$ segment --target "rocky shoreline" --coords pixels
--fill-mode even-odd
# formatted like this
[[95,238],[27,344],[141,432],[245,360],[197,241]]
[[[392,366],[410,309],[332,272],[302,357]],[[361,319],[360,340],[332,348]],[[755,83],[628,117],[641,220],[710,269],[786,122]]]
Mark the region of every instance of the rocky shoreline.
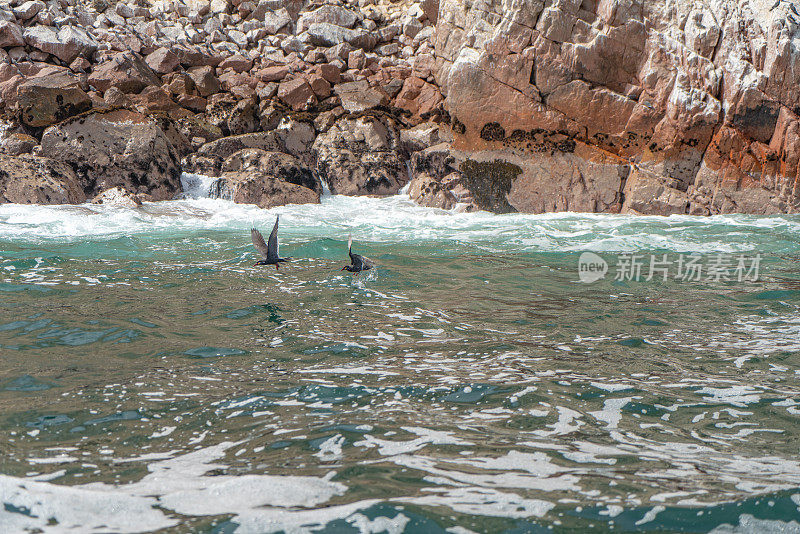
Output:
[[655,214],[790,213],[800,212],[800,119],[800,15],[789,1],[719,0],[710,5],[681,1],[589,0],[440,1],[163,0],[116,3],[112,0],[16,0],[0,2],[0,116],[5,123],[0,140],[0,202],[49,204],[167,200],[180,195],[183,171],[215,177],[213,195],[263,207],[318,202],[325,182],[333,193],[389,196],[411,181],[409,192],[418,204],[449,209],[531,212],[566,211]]

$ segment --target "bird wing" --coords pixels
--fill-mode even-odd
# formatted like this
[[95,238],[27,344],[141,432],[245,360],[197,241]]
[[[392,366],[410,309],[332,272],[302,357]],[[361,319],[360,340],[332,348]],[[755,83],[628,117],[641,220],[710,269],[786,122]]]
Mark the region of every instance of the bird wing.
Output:
[[279,217],[276,217],[275,224],[269,237],[267,255],[268,259],[278,259],[279,256],[278,249],[279,248],[278,243],[277,233],[278,231]]
[[370,259],[366,257],[363,256],[359,256],[361,263],[362,270],[368,270],[374,267],[374,262]]
[[253,244],[258,251],[264,258],[268,258],[268,248],[261,233],[255,228],[251,228],[251,236]]
[[358,256],[352,253],[352,235],[349,235],[348,242],[348,254],[351,260],[351,265],[356,265],[354,256]]

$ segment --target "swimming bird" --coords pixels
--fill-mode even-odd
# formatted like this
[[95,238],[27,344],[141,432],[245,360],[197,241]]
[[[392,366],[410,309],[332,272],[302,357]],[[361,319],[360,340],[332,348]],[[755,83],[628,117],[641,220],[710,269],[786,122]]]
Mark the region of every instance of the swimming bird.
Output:
[[279,258],[279,249],[277,237],[279,218],[277,215],[275,223],[269,238],[268,245],[264,240],[263,236],[255,227],[251,229],[251,236],[253,244],[264,259],[258,261],[252,266],[265,265],[275,265],[277,271],[279,263],[288,261],[288,258]]
[[368,258],[352,252],[352,236],[350,236],[348,242],[348,253],[351,261],[351,265],[347,265],[342,268],[342,271],[346,270],[355,273],[372,269],[374,266],[374,262]]

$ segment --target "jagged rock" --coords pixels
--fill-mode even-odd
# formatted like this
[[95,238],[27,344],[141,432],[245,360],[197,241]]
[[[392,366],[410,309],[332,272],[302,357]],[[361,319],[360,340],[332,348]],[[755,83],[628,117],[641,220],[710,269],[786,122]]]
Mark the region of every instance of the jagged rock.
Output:
[[375,46],[377,39],[373,33],[362,29],[349,29],[334,24],[324,23],[312,23],[307,30],[307,32],[310,42],[315,46],[321,46],[330,47],[346,43],[351,45],[356,48],[370,50]]
[[302,110],[308,108],[316,103],[316,98],[313,89],[304,78],[295,78],[295,79],[282,82],[279,86],[277,95],[280,100],[295,110]]
[[215,183],[216,196],[240,203],[255,204],[262,208],[268,208],[289,204],[318,203],[322,189],[320,182],[315,178],[311,169],[301,164],[297,158],[288,154],[254,149],[245,149],[235,153],[226,159],[223,165],[221,178]]
[[439,0],[422,0],[421,7],[425,15],[432,25],[436,25],[438,17],[439,5]]
[[0,21],[0,48],[8,48],[13,47],[22,46],[26,45],[23,35],[22,29],[15,23],[8,21]]
[[443,185],[441,181],[438,179],[426,174],[419,174],[411,180],[409,187],[409,197],[421,206],[445,209],[452,209],[458,201],[453,193]]
[[10,156],[18,156],[31,153],[34,147],[38,145],[38,141],[33,137],[29,135],[20,133],[13,133],[8,135],[0,141],[0,153]]
[[71,119],[46,129],[41,140],[41,155],[67,163],[75,169],[84,191],[90,195],[117,186],[122,186],[131,192],[149,194],[155,200],[172,199],[180,190],[180,179],[179,154],[155,119],[127,110],[113,110],[105,113],[95,113]]
[[94,197],[91,201],[92,204],[100,204],[121,207],[135,208],[142,206],[142,201],[138,194],[127,191],[124,187],[118,186],[102,192]]
[[86,197],[76,174],[71,167],[60,158],[58,160],[28,155],[16,157],[0,155],[0,203],[39,204],[75,204],[83,202]]
[[359,19],[358,15],[352,11],[341,6],[329,5],[324,5],[312,11],[304,13],[297,21],[297,33],[300,33],[308,29],[313,23],[327,23],[346,28],[353,28]]
[[381,106],[387,105],[389,101],[388,95],[380,89],[370,87],[369,83],[365,80],[341,83],[334,87],[334,91],[340,98],[342,107],[349,112],[361,112]]
[[17,7],[13,8],[13,12],[17,19],[26,21],[36,16],[40,11],[46,7],[45,3],[40,0],[28,0]]
[[65,25],[58,30],[45,26],[38,25],[25,29],[23,36],[26,44],[43,52],[53,55],[68,65],[79,57],[89,57],[98,49],[99,43],[83,29]]
[[160,47],[150,54],[146,56],[145,61],[150,68],[155,72],[161,74],[166,74],[174,71],[179,66],[180,62],[178,56],[168,49],[163,47]]
[[111,87],[115,87],[123,92],[128,94],[141,92],[145,87],[153,85],[160,86],[161,82],[159,78],[139,55],[134,52],[124,52],[113,55],[106,61],[95,67],[93,71],[88,77],[89,84],[100,92],[105,92]]
[[189,172],[193,172],[211,176],[219,176],[221,171],[224,160],[241,150],[250,149],[257,149],[272,152],[281,152],[285,150],[282,139],[278,132],[271,131],[224,137],[206,143],[198,148],[196,154],[190,155],[185,162],[184,169]]
[[280,9],[266,13],[264,19],[264,28],[269,35],[274,35],[291,23],[291,18],[288,12],[285,8],[280,8]]
[[253,132],[257,129],[259,122],[257,115],[256,99],[254,96],[240,99],[228,93],[220,93],[211,98],[206,109],[206,114],[210,123],[218,127],[227,135],[239,135]]
[[304,165],[313,166],[313,158],[311,153],[311,149],[316,137],[314,126],[308,122],[301,121],[284,117],[276,127],[275,131],[278,135],[284,148],[284,151],[299,158]]
[[17,104],[19,108],[19,119],[26,125],[36,128],[49,126],[67,118],[92,109],[92,102],[87,93],[82,90],[80,80],[68,71],[64,70],[30,78],[21,83],[17,89]]
[[686,192],[671,186],[668,181],[658,176],[649,175],[635,168],[627,179],[624,190],[624,203],[622,207],[622,213],[631,213],[655,215],[687,214],[689,209],[689,198]]
[[220,90],[220,84],[218,79],[215,74],[214,68],[210,66],[197,66],[189,69],[188,73],[194,82],[200,96],[207,98],[212,95],[217,94]]
[[219,70],[232,69],[239,73],[245,72],[251,69],[253,64],[252,60],[246,58],[241,55],[237,54],[224,59],[218,66]]
[[397,96],[394,104],[399,108],[407,110],[415,117],[419,120],[422,116],[428,116],[443,100],[440,91],[432,84],[428,83],[421,79],[412,76],[406,79],[401,90]]
[[326,132],[318,136],[313,145],[312,149],[317,162],[317,171],[322,179],[326,181],[333,193],[352,195],[384,195],[395,194],[408,180],[404,156],[399,141],[399,136],[393,126],[384,122],[377,118],[364,116],[356,119],[341,118]]
[[408,153],[412,153],[420,151],[439,144],[444,141],[443,137],[440,133],[440,128],[438,124],[432,123],[423,123],[414,127],[400,131],[400,136],[403,147]]

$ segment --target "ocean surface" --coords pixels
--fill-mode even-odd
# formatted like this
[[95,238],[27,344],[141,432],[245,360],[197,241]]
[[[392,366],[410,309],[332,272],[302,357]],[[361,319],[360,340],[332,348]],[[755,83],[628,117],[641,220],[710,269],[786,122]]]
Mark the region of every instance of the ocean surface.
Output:
[[[800,218],[736,216],[666,218],[575,214],[517,215],[467,214],[417,207],[404,194],[381,199],[326,196],[321,205],[288,206],[267,210],[204,198],[145,204],[140,210],[102,206],[0,206],[0,526],[2,532],[70,532],[349,533],[705,532],[800,533]],[[253,224],[267,234],[279,214],[281,253],[294,258],[279,269],[258,266],[248,231]],[[349,234],[355,251],[376,260],[378,269],[355,276],[344,271]]]

